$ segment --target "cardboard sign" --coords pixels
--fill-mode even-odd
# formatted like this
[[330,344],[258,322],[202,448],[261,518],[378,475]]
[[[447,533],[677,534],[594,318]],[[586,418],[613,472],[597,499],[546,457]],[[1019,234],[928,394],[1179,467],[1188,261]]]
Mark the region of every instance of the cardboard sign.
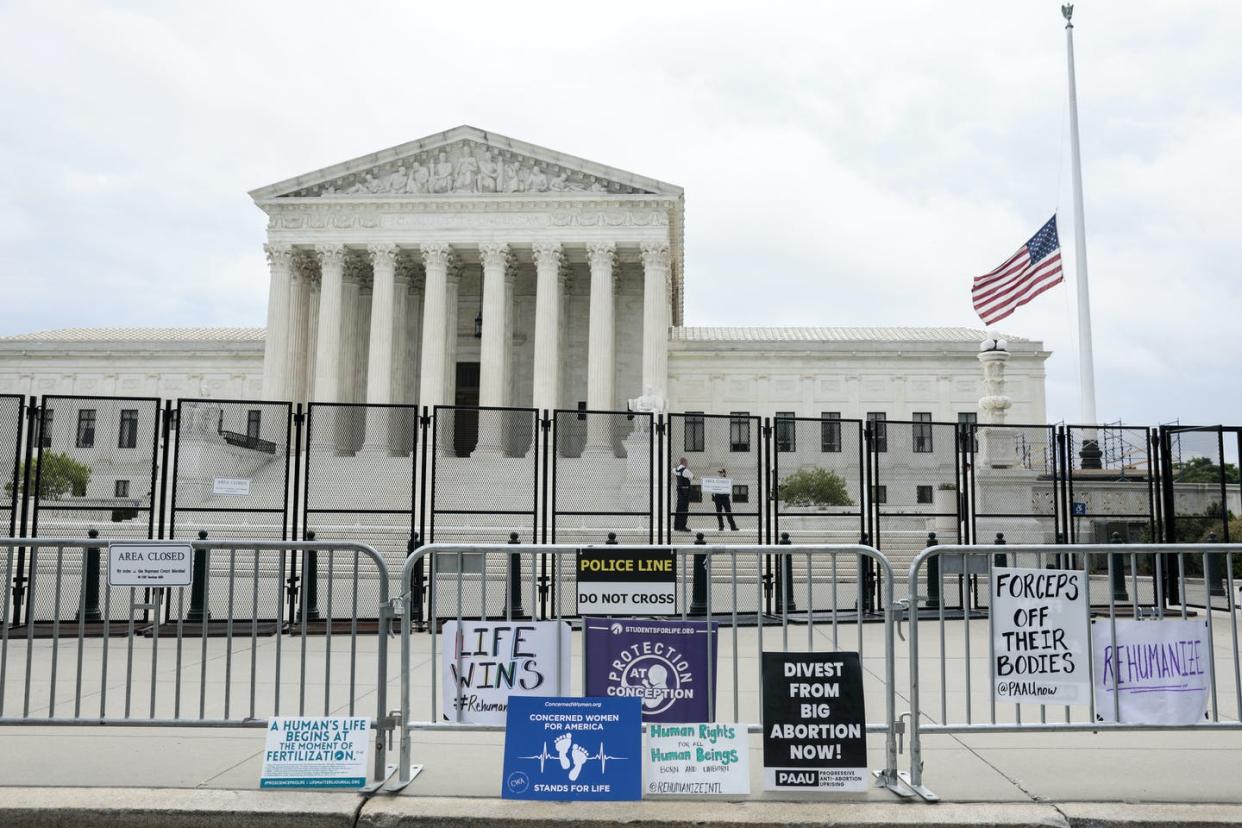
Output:
[[749,746],[746,726],[732,723],[700,723],[675,725],[649,724],[645,756],[646,795],[746,795],[750,793]]
[[717,641],[716,625],[701,621],[666,621],[623,619],[589,619],[585,622],[586,696],[630,697],[640,699],[643,722],[702,722],[714,719],[714,699],[709,697],[709,687],[715,690]]
[[703,477],[700,481],[701,491],[705,494],[717,494],[732,495],[732,478],[722,477]]
[[570,691],[571,630],[569,623],[552,621],[520,622],[495,622],[463,621],[460,634],[456,620],[444,623],[442,640],[444,644],[441,663],[442,713],[445,720],[473,723],[504,724],[510,699],[515,696],[542,696]]
[[1088,595],[1086,574],[1080,570],[997,568],[992,570],[990,607],[991,631],[993,642],[993,692],[998,701],[1047,704],[1088,704],[1090,700],[1090,674],[1088,668]]
[[360,717],[274,717],[269,719],[260,788],[358,788],[365,786],[369,752],[370,724],[368,719]]
[[[1175,619],[1142,621],[1119,619],[1114,622],[1099,620],[1092,623],[1093,664],[1096,687],[1096,721],[1117,722],[1115,704],[1119,704],[1121,722],[1131,724],[1187,725],[1207,721],[1212,679],[1211,651],[1206,620]],[[1116,630],[1116,647],[1113,646],[1112,622]]]
[[221,478],[214,478],[212,495],[244,496],[249,496],[251,492],[251,479]]
[[502,796],[507,799],[567,800],[639,800],[642,794],[642,738],[639,700],[630,698],[573,698],[513,697],[507,711]]
[[675,615],[677,611],[677,577],[675,552],[671,550],[653,550],[645,548],[599,547],[578,549],[576,562],[578,613],[583,616],[616,615]]
[[192,583],[193,548],[189,543],[148,541],[150,542],[113,542],[108,544],[108,565],[107,584],[113,587],[187,587]]
[[763,652],[762,661],[763,758],[766,790],[866,791],[868,787],[865,716],[861,664],[857,652],[809,653]]

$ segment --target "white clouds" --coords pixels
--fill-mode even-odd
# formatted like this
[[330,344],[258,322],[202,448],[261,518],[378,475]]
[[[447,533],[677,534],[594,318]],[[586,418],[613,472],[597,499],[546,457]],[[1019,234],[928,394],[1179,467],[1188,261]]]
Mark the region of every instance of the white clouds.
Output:
[[[1056,4],[895,2],[860,4],[629,3],[605,8],[582,4],[238,3],[8,4],[0,8],[0,273],[9,301],[0,306],[0,333],[85,324],[263,324],[263,218],[244,194],[254,187],[465,122],[686,186],[688,314],[690,323],[978,324],[968,303],[969,278],[1010,254],[1059,204],[1065,250],[1072,248],[1065,114],[1064,35]],[[1100,414],[1129,421],[1237,421],[1242,395],[1228,380],[1242,343],[1235,206],[1242,197],[1239,67],[1242,9],[1230,2],[1080,4],[1076,33]],[[1078,419],[1069,283],[1019,311],[1003,328],[1044,340],[1056,354],[1049,366],[1050,416]]]

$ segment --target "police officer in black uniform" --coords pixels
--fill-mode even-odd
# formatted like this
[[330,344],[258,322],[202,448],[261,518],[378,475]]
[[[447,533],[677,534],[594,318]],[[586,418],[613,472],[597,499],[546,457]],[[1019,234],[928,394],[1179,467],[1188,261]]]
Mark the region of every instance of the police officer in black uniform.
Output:
[[676,505],[673,529],[677,531],[690,532],[687,523],[691,481],[694,476],[687,467],[687,458],[681,457],[674,471],[676,479]]

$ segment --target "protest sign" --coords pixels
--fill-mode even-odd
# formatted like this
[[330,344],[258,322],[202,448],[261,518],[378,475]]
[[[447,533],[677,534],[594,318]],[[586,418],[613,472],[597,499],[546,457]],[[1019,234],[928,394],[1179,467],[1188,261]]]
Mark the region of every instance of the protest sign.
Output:
[[711,495],[717,494],[732,495],[732,478],[726,477],[703,477],[699,480],[702,493]]
[[369,751],[370,721],[361,717],[274,717],[269,719],[260,788],[356,788],[365,786]]
[[[1118,705],[1122,723],[1132,724],[1188,725],[1206,721],[1212,678],[1211,652],[1206,620],[1186,620],[1178,619],[1141,621],[1121,619],[1095,621],[1092,625],[1093,660],[1096,689],[1096,721],[1115,722]],[[1116,631],[1116,647],[1113,643],[1113,623]]]
[[717,642],[716,625],[701,621],[664,621],[606,618],[585,620],[586,696],[639,697],[644,722],[699,722],[714,719],[714,701],[708,693],[715,688]]
[[749,746],[746,725],[727,723],[700,723],[696,724],[648,724],[648,739],[644,756],[646,772],[645,791],[647,795],[745,795],[750,793]]
[[113,542],[108,544],[108,560],[107,583],[113,587],[178,587],[191,585],[193,553],[191,545],[187,543],[150,541],[146,542]]
[[463,621],[460,632],[456,620],[446,622],[443,627],[442,684],[442,715],[446,720],[472,723],[503,724],[510,696],[534,696],[568,691],[570,682],[571,629],[568,623],[555,621],[511,622]]
[[676,615],[676,564],[674,551],[606,546],[578,549],[576,561],[578,613],[583,616],[630,614],[635,615]]
[[762,657],[763,758],[766,790],[866,791],[868,787],[865,716],[861,666],[858,654],[850,652],[815,653],[763,652]]
[[1078,570],[1007,568],[996,567],[992,569],[990,613],[993,644],[993,692],[996,699],[1017,703],[1064,704],[1089,704],[1090,678],[1087,668],[1088,648],[1088,592],[1085,572]]
[[501,797],[510,799],[565,800],[639,800],[642,794],[642,735],[639,700],[630,698],[512,697],[507,713]]

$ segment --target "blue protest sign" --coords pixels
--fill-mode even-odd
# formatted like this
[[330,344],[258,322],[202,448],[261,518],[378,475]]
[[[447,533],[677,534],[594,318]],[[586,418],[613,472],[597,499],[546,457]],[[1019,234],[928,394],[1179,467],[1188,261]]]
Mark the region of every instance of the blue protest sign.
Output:
[[701,621],[669,621],[605,618],[585,620],[586,696],[634,697],[641,701],[643,721],[675,723],[713,721],[717,642],[716,625]]
[[509,799],[559,800],[639,800],[642,794],[642,769],[640,700],[633,698],[512,697],[508,703],[501,797]]

